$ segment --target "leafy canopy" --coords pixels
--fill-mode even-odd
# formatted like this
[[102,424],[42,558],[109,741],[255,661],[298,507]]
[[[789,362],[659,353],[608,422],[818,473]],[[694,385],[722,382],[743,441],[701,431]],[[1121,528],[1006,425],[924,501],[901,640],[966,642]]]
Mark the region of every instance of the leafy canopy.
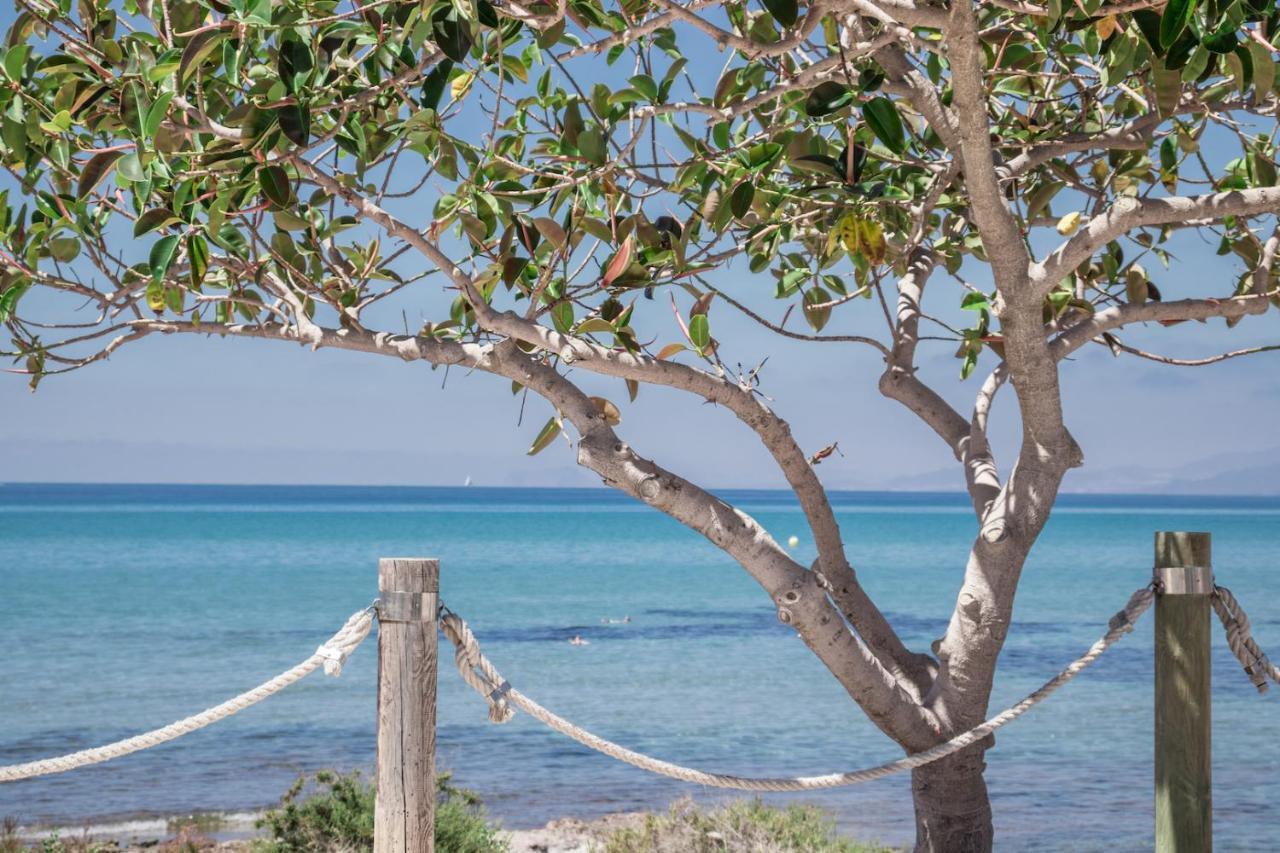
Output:
[[[720,362],[711,306],[739,306],[770,326],[806,336],[823,332],[837,311],[880,313],[873,303],[922,247],[961,281],[966,263],[985,259],[954,142],[906,78],[927,79],[944,111],[955,95],[938,5],[848,0],[711,2],[569,0],[565,5],[467,0],[324,2],[252,0],[23,0],[0,57],[0,158],[11,180],[0,196],[0,318],[12,335],[11,353],[34,378],[83,365],[159,321],[203,325],[290,323],[299,316],[360,328],[385,299],[427,315],[421,335],[482,341],[473,302],[452,280],[424,291],[436,266],[363,220],[362,198],[410,225],[467,271],[485,302],[620,350]],[[1178,0],[1138,2],[1004,0],[979,6],[982,76],[998,176],[1027,243],[1073,232],[1114,200],[1275,185],[1276,10],[1271,0]],[[1118,237],[1074,270],[1045,299],[1044,320],[1051,325],[1110,304],[1160,298],[1148,271],[1162,263],[1174,223]],[[1002,345],[989,294],[966,282],[946,298],[970,317],[969,328],[945,327],[968,376],[983,349]],[[1246,218],[1228,217],[1214,232],[1222,252],[1256,264],[1261,247]],[[1223,163],[1200,149],[1207,138],[1234,151]],[[684,307],[669,315],[661,291],[679,294]],[[31,300],[36,285],[59,292],[62,300]],[[1267,115],[1267,133],[1249,127],[1249,114]],[[777,323],[767,300],[790,305]]]

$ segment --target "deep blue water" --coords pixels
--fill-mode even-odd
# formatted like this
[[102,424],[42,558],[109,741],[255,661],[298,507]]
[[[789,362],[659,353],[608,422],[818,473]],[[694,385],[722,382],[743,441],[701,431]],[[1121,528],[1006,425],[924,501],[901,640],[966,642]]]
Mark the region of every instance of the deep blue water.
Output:
[[[513,683],[555,711],[624,745],[684,763],[737,774],[811,774],[856,768],[899,756],[787,628],[749,577],[703,539],[627,498],[602,490],[24,485],[0,488],[0,765],[66,752],[147,730],[218,702],[306,658],[349,614],[374,599],[378,556],[439,556],[444,601],[467,618],[489,654]],[[1062,500],[1026,571],[992,707],[1004,707],[1049,677],[1097,638],[1110,616],[1150,574],[1152,531],[1165,528],[1213,531],[1217,576],[1245,603],[1263,647],[1280,648],[1280,499],[1069,495]],[[59,823],[214,809],[242,810],[271,805],[299,772],[326,767],[370,769],[374,754],[374,643],[368,642],[337,680],[317,675],[226,722],[171,744],[94,768],[0,787],[0,816]],[[1152,846],[1150,618],[1084,676],[998,736],[989,772],[1001,849],[1131,850]],[[440,681],[439,761],[510,827],[529,826],[557,817],[656,807],[686,793],[712,801],[727,796],[651,776],[596,755],[522,717],[504,727],[488,724],[483,703],[445,666]],[[833,497],[849,550],[864,583],[909,643],[924,649],[945,627],[975,524],[963,497],[946,495],[837,492]],[[1258,697],[1219,640],[1215,649],[1215,811],[1218,850],[1280,850],[1274,803],[1280,796],[1280,690]],[[905,844],[913,828],[908,782],[903,777],[804,798],[833,809],[849,833]],[[725,491],[781,538],[799,536],[796,557],[807,564],[814,556],[799,510],[782,492]],[[576,633],[592,641],[583,648],[565,642]]]

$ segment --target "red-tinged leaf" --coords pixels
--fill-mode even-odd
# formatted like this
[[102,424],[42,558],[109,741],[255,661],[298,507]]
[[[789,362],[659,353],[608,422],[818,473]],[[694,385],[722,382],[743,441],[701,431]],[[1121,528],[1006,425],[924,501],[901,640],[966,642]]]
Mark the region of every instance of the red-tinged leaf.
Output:
[[714,291],[711,291],[698,298],[690,310],[690,316],[704,315],[708,313],[712,301],[716,295]]
[[1159,321],[1161,325],[1167,327],[1177,325],[1188,321],[1184,319],[1163,319]]
[[679,342],[675,342],[665,346],[660,350],[656,356],[656,360],[665,360],[687,349],[685,345]]
[[809,460],[810,465],[816,466],[834,453],[839,452],[838,441],[833,443],[821,449],[811,456]]
[[193,36],[184,48],[179,65],[177,80],[179,90],[181,90],[191,68],[200,64],[227,35],[226,31],[218,29],[201,32]]
[[84,198],[96,187],[125,152],[121,151],[108,151],[99,153],[90,158],[82,171],[77,187],[77,198]]
[[689,337],[689,329],[676,304],[674,294],[671,294],[671,305],[673,314],[685,338],[691,340]]
[[628,235],[615,255],[606,268],[603,276],[602,285],[608,287],[631,265],[634,245],[634,235]]

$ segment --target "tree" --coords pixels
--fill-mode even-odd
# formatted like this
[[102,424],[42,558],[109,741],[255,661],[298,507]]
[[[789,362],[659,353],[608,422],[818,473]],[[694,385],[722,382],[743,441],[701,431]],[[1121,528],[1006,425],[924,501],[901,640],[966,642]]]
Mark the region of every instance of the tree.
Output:
[[[1172,363],[1198,364],[1268,348],[1260,346],[1188,362],[1137,348],[1118,337],[1128,326],[1262,315],[1276,298],[1275,34],[1279,22],[1269,0],[853,0],[688,0],[427,0],[423,2],[268,0],[21,0],[2,58],[0,142],[11,185],[0,197],[0,316],[30,382],[103,360],[121,346],[158,333],[263,338],[469,368],[502,376],[556,409],[529,451],[540,452],[571,426],[581,466],[705,536],[741,564],[869,718],[908,753],[924,749],[983,720],[1023,564],[1048,518],[1063,478],[1083,457],[1065,422],[1058,378],[1065,358],[1087,344]],[[884,359],[878,389],[921,418],[954,453],[972,502],[977,529],[948,628],[929,653],[908,649],[857,581],[816,467],[832,449],[802,449],[762,391],[761,354],[712,336],[712,311],[739,311],[778,334],[829,346],[869,346]],[[617,378],[633,401],[644,384],[665,386],[724,407],[759,438],[796,494],[820,555],[812,567],[801,566],[750,516],[636,451],[619,435],[620,406],[582,391],[570,369]],[[993,843],[982,744],[914,772],[919,850],[987,850]],[[1163,301],[1150,272],[1170,262],[1170,240],[1197,231],[1233,259],[1231,277],[1201,284],[1195,298]],[[971,415],[955,409],[917,371],[917,345],[936,338],[958,348],[962,378],[984,366]],[[988,413],[1006,383],[1021,421],[1021,445],[1001,471],[987,436]],[[457,298],[416,332],[371,321],[390,304],[420,309],[444,290]],[[833,317],[884,313],[882,334],[822,334]],[[958,305],[974,322],[960,329],[935,318]],[[776,323],[762,299],[789,306]]]

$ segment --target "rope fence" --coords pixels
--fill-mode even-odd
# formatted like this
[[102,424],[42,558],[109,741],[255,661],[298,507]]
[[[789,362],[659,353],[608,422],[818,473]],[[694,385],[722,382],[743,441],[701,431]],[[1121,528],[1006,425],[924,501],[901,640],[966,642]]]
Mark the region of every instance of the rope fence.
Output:
[[596,751],[649,772],[700,785],[748,791],[789,792],[825,789],[869,782],[932,763],[975,744],[1033,708],[1089,666],[1126,633],[1132,631],[1137,620],[1151,607],[1155,593],[1150,587],[1143,587],[1133,594],[1124,608],[1111,619],[1106,633],[1083,654],[1033,693],[989,720],[934,747],[888,763],[854,771],[807,777],[745,777],[712,773],[667,762],[631,750],[593,734],[561,718],[512,687],[480,651],[479,645],[466,622],[446,609],[440,622],[442,631],[455,647],[455,660],[462,678],[489,702],[489,719],[497,724],[513,719],[516,707],[556,731]]
[[[1104,635],[1082,655],[1024,699],[986,721],[931,748],[893,761],[860,770],[805,777],[745,777],[713,773],[683,766],[635,752],[574,725],[515,689],[485,656],[466,621],[441,604],[439,628],[455,647],[455,662],[463,680],[487,700],[490,721],[501,724],[513,718],[517,708],[552,729],[596,751],[647,771],[703,786],[751,791],[809,791],[864,783],[923,766],[970,747],[1038,705],[1096,661],[1103,653],[1133,628],[1155,599],[1155,590],[1149,585],[1134,592],[1124,607],[1113,616]],[[377,604],[353,614],[339,630],[304,661],[256,687],[211,708],[157,729],[109,744],[43,760],[0,767],[0,783],[63,772],[106,761],[165,743],[231,716],[267,698],[322,667],[327,675],[338,676],[346,660],[369,634],[377,611]],[[1215,585],[1211,601],[1225,629],[1228,645],[1259,692],[1265,692],[1269,681],[1280,684],[1280,672],[1253,640],[1248,616],[1230,590]]]

